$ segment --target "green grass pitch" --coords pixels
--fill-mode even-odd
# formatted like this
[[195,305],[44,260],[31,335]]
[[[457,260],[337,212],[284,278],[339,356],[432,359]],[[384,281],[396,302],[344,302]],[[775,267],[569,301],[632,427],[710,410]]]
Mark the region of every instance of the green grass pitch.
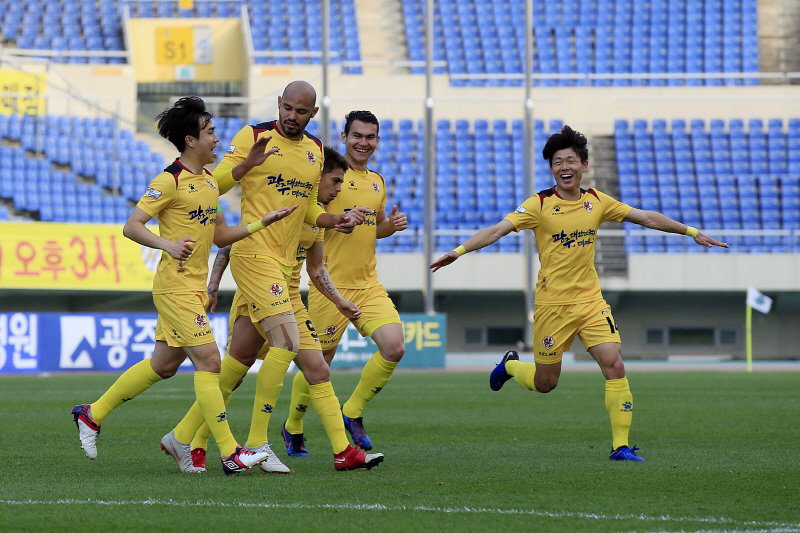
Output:
[[[387,461],[372,471],[334,472],[330,448],[314,412],[305,418],[310,458],[287,458],[278,430],[287,410],[290,381],[288,377],[270,428],[270,439],[278,454],[294,470],[288,477],[255,473],[225,478],[212,450],[207,475],[180,475],[173,461],[159,452],[159,438],[179,420],[193,399],[191,375],[185,374],[161,383],[110,415],[103,426],[97,462],[84,458],[69,411],[74,404],[93,401],[116,377],[111,375],[0,378],[3,462],[0,478],[0,530],[192,530],[401,531],[574,530],[595,531],[800,530],[800,373],[630,373],[635,402],[632,444],[640,445],[645,464],[609,462],[610,430],[603,402],[603,382],[598,373],[565,373],[558,388],[547,396],[524,391],[513,381],[497,394],[489,391],[486,374],[400,373],[368,407],[364,423]],[[255,378],[251,375],[233,398],[229,413],[235,436],[245,441]],[[357,382],[356,374],[334,375],[338,397],[343,401]]]

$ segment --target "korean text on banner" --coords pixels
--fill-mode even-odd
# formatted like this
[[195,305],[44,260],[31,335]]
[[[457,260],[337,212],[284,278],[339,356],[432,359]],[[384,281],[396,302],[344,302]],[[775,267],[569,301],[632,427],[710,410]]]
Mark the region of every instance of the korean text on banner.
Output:
[[151,290],[153,277],[160,255],[159,251],[143,247],[123,237],[120,225],[35,223],[0,223],[0,288],[78,290]]

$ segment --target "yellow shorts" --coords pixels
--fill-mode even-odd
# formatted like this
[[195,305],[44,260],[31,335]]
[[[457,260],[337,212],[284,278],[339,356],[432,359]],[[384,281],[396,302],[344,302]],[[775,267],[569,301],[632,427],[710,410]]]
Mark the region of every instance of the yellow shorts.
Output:
[[591,302],[567,305],[543,305],[535,307],[534,318],[534,358],[537,363],[550,364],[560,363],[564,350],[570,347],[576,334],[587,349],[602,343],[611,342],[621,343],[621,339],[609,306],[603,299]]
[[[362,313],[359,319],[352,323],[363,336],[370,336],[381,326],[391,323],[401,323],[400,318],[395,306],[382,285],[378,284],[372,287],[364,289],[339,289],[340,294],[346,299],[358,306]],[[313,321],[319,328],[319,336],[323,350],[328,350],[337,346],[346,329],[348,319],[340,313],[337,307],[317,290],[313,286],[309,290],[309,302],[308,311]]]
[[[299,288],[291,288],[289,291],[295,317],[300,336],[299,350],[321,350],[321,345],[313,324],[310,319],[306,308],[302,301]],[[232,303],[229,317],[228,340],[227,345],[229,349],[233,331],[234,323],[239,316],[249,316],[248,305],[244,300],[241,291],[237,289]],[[268,342],[265,342],[257,356],[258,359],[264,359],[270,347]],[[260,323],[253,323],[256,329],[266,341],[267,337]]]
[[170,293],[154,294],[153,298],[158,314],[155,337],[156,341],[164,341],[171,347],[186,347],[204,345],[215,341],[209,320],[206,313],[206,309],[208,302],[208,294],[204,291],[187,293]]
[[287,312],[292,311],[292,305],[289,294],[288,283],[290,276],[286,274],[278,262],[269,258],[258,258],[233,255],[230,258],[231,271],[239,291],[248,307],[248,314],[255,325],[265,318]]

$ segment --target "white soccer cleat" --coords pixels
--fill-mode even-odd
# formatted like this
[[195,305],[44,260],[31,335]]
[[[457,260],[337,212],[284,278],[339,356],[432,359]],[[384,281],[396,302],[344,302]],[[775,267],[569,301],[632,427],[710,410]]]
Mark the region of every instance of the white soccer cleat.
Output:
[[270,444],[266,443],[255,449],[249,449],[256,453],[267,453],[267,459],[259,464],[259,466],[264,472],[269,473],[286,474],[290,473],[290,469],[284,464],[280,460],[271,449]]
[[181,443],[175,438],[174,433],[171,431],[162,438],[160,447],[163,452],[175,459],[181,472],[186,473],[201,473],[206,472],[206,468],[197,468],[193,464],[190,445]]
[[87,404],[81,404],[74,407],[71,411],[78,430],[81,446],[88,458],[94,460],[97,456],[97,449],[96,445],[100,430],[100,425],[95,422],[89,414],[90,406]]
[[245,472],[254,466],[266,460],[269,455],[265,452],[254,452],[245,448],[237,447],[234,453],[227,457],[222,457],[221,459],[223,470],[226,475],[234,475]]

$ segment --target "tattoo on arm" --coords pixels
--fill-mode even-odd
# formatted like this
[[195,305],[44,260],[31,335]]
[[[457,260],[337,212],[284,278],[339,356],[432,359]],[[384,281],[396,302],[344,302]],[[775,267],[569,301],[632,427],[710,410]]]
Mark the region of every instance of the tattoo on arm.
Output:
[[331,297],[336,296],[338,292],[330,278],[328,274],[327,269],[323,267],[320,271],[315,277],[319,283]]
[[229,262],[230,248],[232,247],[228,246],[226,248],[220,249],[216,257],[213,268],[212,267],[211,279],[219,282]]

